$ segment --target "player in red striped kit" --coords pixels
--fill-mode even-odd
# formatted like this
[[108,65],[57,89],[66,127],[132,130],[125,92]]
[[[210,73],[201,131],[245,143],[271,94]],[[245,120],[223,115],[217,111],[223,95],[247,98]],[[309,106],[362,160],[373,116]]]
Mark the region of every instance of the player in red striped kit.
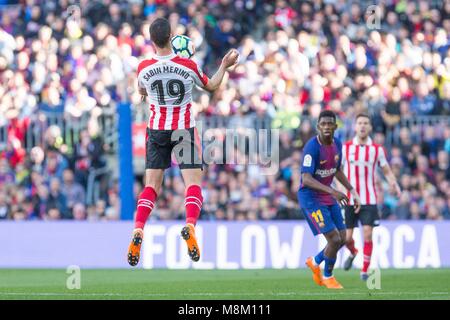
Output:
[[367,273],[371,258],[373,245],[372,242],[372,232],[374,227],[379,225],[379,218],[377,204],[377,197],[375,185],[376,173],[376,167],[379,166],[382,170],[389,184],[391,190],[395,192],[397,196],[400,196],[400,188],[392,171],[387,161],[384,148],[380,145],[374,143],[370,137],[372,128],[369,116],[365,114],[359,114],[356,118],[355,128],[356,136],[351,140],[346,142],[343,146],[343,170],[349,181],[356,190],[359,195],[361,203],[361,209],[359,213],[355,213],[351,194],[347,194],[350,200],[349,205],[345,207],[346,237],[346,245],[351,254],[344,264],[344,269],[349,270],[358,251],[355,247],[353,237],[353,228],[358,226],[358,219],[361,223],[363,228],[364,242],[363,252],[364,256],[363,267],[361,271],[361,279],[366,281],[368,277]]
[[191,109],[192,101],[192,90],[195,83],[209,91],[214,91],[220,86],[227,68],[234,66],[238,59],[238,52],[234,49],[230,50],[223,58],[220,67],[211,79],[204,74],[194,61],[176,56],[173,52],[170,41],[172,35],[169,20],[162,18],[158,18],[150,25],[150,35],[156,51],[156,56],[151,59],[144,60],[139,64],[137,74],[140,94],[149,97],[150,116],[147,129],[146,144],[146,160],[145,187],[138,200],[135,221],[135,226],[128,252],[128,261],[131,266],[137,265],[140,257],[140,250],[144,235],[144,226],[154,207],[162,184],[164,171],[171,166],[171,155],[173,150],[181,171],[186,187],[185,195],[186,225],[181,232],[182,237],[186,240],[189,255],[193,261],[198,261],[201,257],[195,234],[195,226],[201,210],[203,198],[200,185],[202,177],[202,157],[201,146],[195,126],[195,119]]

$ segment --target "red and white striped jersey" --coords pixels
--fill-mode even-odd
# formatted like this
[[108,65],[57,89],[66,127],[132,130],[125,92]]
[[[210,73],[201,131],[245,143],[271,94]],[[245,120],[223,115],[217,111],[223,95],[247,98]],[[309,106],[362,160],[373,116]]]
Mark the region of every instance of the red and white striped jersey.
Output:
[[208,82],[208,78],[200,69],[194,61],[173,54],[166,56],[155,56],[154,58],[144,60],[138,65],[137,74],[139,88],[145,88],[150,101],[150,115],[148,125],[149,129],[162,130],[188,129],[195,126],[195,121],[193,113],[191,109],[192,103],[192,91],[194,83],[202,87],[206,86]]
[[[376,166],[384,167],[387,163],[385,151],[383,147],[377,144],[374,144],[371,138],[369,136],[366,144],[362,145],[358,143],[357,136],[352,140],[348,141],[343,145],[342,156],[343,164],[342,162],[343,171],[350,183],[355,189],[359,195],[362,205],[377,205],[377,197],[375,183]],[[355,203],[349,191],[347,195],[350,200],[350,205]]]

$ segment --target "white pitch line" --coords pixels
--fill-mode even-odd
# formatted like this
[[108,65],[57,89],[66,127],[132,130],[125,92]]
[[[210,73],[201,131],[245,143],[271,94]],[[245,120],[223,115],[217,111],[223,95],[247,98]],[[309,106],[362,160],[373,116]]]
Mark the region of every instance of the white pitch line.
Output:
[[[331,294],[327,292],[302,293],[294,292],[263,293],[251,293],[247,292],[239,293],[183,293],[176,294],[160,293],[141,293],[143,294],[135,293],[62,293],[34,292],[30,293],[12,292],[0,293],[0,296],[119,296],[129,296],[160,297],[177,295],[188,296],[265,296],[290,296],[294,295],[305,296],[327,296]],[[386,295],[424,295],[424,292],[333,292],[334,295]],[[427,294],[436,296],[437,295],[449,295],[449,292],[432,292]]]

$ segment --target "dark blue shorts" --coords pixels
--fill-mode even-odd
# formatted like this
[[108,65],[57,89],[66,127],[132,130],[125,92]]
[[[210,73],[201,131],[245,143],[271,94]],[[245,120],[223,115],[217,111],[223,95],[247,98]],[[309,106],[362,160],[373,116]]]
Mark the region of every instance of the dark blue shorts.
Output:
[[342,214],[340,206],[336,203],[333,205],[322,205],[313,203],[313,201],[302,201],[299,196],[300,206],[305,217],[314,235],[323,234],[327,233],[335,229],[340,230],[345,230],[346,228]]

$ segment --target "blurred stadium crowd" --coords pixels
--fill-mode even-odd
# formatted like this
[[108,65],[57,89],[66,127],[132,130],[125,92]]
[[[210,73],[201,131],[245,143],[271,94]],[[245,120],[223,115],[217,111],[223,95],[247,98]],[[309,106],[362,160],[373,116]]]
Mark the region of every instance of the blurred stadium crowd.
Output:
[[[212,96],[202,91],[195,93],[195,112],[206,118],[235,118],[234,126],[252,127],[254,119],[269,119],[274,127],[281,128],[280,147],[280,170],[278,175],[263,175],[264,168],[257,165],[211,165],[205,168],[203,219],[214,220],[301,219],[296,197],[299,180],[299,163],[303,145],[314,133],[314,121],[322,109],[331,109],[339,115],[341,138],[351,136],[353,116],[366,111],[372,116],[375,142],[386,144],[390,163],[403,189],[401,199],[393,198],[382,179],[377,182],[380,210],[384,219],[450,219],[450,127],[450,1],[386,1],[375,8],[382,18],[378,22],[364,8],[371,3],[340,0],[317,1],[207,0],[51,1],[26,0],[17,5],[0,0],[0,128],[4,128],[6,144],[0,147],[0,219],[42,219],[115,220],[121,218],[117,182],[100,180],[100,191],[95,202],[86,200],[89,170],[108,166],[107,154],[112,152],[104,142],[105,137],[99,122],[104,115],[114,115],[118,102],[133,103],[136,119],[145,119],[145,108],[137,91],[135,71],[140,58],[153,54],[147,28],[154,17],[167,16],[177,34],[185,33],[192,38],[197,49],[194,58],[210,76],[224,53],[233,46],[240,51],[240,64],[229,74],[224,85]],[[184,187],[177,168],[169,169],[152,219],[183,218]],[[63,125],[42,126],[42,138],[31,144],[25,140],[32,123],[45,123],[48,118],[63,118],[64,126],[84,124],[73,143],[68,144]],[[140,192],[142,179],[136,179],[135,193]],[[216,135],[223,135],[223,129],[217,129]]]

